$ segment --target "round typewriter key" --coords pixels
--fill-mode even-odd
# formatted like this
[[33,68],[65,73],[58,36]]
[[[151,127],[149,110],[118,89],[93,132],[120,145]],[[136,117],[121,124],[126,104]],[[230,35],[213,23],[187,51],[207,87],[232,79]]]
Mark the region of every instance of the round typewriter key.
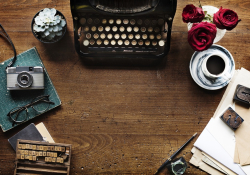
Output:
[[136,23],[135,19],[131,19],[130,22],[131,25],[134,25]]
[[111,18],[109,21],[110,24],[113,24],[114,22],[113,18],[112,20]]
[[110,27],[108,26],[106,26],[105,29],[107,32],[110,31]]
[[159,46],[164,46],[165,44],[166,43],[162,40],[159,41]]
[[114,25],[112,29],[115,33],[116,32],[118,28],[115,26]]
[[142,25],[142,23],[143,23],[141,19],[138,19],[137,22],[138,25]]
[[157,26],[154,30],[157,34],[160,30]]
[[100,36],[101,39],[104,39],[105,38],[105,34],[103,32]]
[[108,40],[104,40],[104,45],[108,45],[109,43],[109,41]]
[[84,25],[86,22],[86,18],[81,18],[79,22],[80,22],[81,25]]
[[160,19],[158,19],[158,23],[159,25],[163,25],[164,21],[162,18]]
[[129,39],[133,39],[133,34],[129,34],[128,37]]
[[99,44],[100,46],[102,42],[99,38],[97,41],[98,46]]
[[107,37],[108,39],[112,39],[113,35],[112,37],[112,34],[108,34]]
[[115,34],[114,37],[115,39],[119,39],[120,35],[119,34]]
[[111,45],[115,45],[116,43],[115,39],[114,41],[113,39],[111,42]]
[[135,37],[136,39],[140,39],[140,34],[136,34]]
[[142,37],[143,39],[147,39],[147,34],[143,34]]
[[152,45],[155,46],[157,45],[157,42],[156,41],[152,41]]
[[159,33],[156,37],[157,39],[161,39],[161,35]]
[[152,34],[150,35],[149,36],[150,39],[154,39],[154,35]]
[[141,39],[138,43],[140,46],[143,45],[143,41]]
[[134,27],[134,32],[138,32],[139,30],[139,28],[138,27]]
[[152,20],[151,24],[154,25],[158,24],[157,23],[157,21],[156,20]]
[[127,31],[130,32],[132,31],[132,27],[127,27]]
[[99,36],[96,32],[93,36],[96,40]]
[[146,40],[148,41],[145,41],[145,45],[149,46],[150,45],[150,41]]
[[125,29],[122,25],[120,28],[120,32],[124,32]]
[[102,32],[103,31],[103,27],[101,26],[99,26],[98,29],[99,32]]
[[121,37],[122,39],[126,39],[126,34],[122,34]]
[[123,22],[124,24],[128,24],[129,22],[129,20],[128,19],[124,19]]
[[96,27],[94,26],[92,26],[91,29],[93,32],[96,31]]
[[90,24],[93,22],[92,18],[88,18],[87,23]]
[[144,21],[145,25],[149,25],[150,24],[150,20],[148,19],[147,19]]
[[94,40],[90,40],[90,45],[94,45],[95,43],[95,41]]
[[148,29],[148,32],[152,32],[153,30],[152,26],[151,28],[150,26]]
[[132,45],[136,45],[138,43],[134,40],[130,43],[132,43]]
[[127,40],[125,40],[124,44],[127,45],[129,45],[130,42]]
[[83,43],[84,46],[88,46],[89,45],[89,41],[88,40],[84,40]]
[[123,43],[123,41],[122,40],[118,40],[118,45],[122,45]]
[[141,29],[141,32],[145,32],[146,30],[145,26],[144,28],[143,26]]
[[84,31],[87,31],[85,32],[89,31],[89,27],[87,25],[84,29]]
[[117,19],[116,22],[118,25],[121,24],[121,19]]
[[104,18],[102,21],[102,24],[106,24],[107,22],[106,18],[105,20]]
[[86,36],[87,39],[90,39],[91,38],[91,34],[89,33],[87,33]]
[[94,21],[95,24],[98,24],[100,21],[97,17]]

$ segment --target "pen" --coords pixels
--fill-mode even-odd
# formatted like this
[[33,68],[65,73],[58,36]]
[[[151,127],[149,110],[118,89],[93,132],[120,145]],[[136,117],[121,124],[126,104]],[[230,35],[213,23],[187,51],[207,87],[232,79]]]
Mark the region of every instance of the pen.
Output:
[[174,157],[189,143],[197,134],[197,132],[184,144],[171,156],[162,164],[155,174],[159,173]]

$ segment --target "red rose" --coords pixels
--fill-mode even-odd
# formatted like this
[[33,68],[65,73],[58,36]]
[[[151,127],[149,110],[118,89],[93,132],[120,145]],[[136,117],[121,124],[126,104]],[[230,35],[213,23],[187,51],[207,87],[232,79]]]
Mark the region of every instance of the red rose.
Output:
[[183,10],[182,16],[183,20],[183,22],[187,23],[189,22],[193,23],[197,22],[201,22],[205,16],[204,12],[203,12],[202,8],[196,7],[194,5],[190,4],[191,5],[187,5]]
[[209,48],[213,43],[214,39],[216,36],[217,29],[216,28],[215,24],[214,24],[207,22],[203,22],[199,23],[194,23],[192,27],[188,32],[188,41],[190,45],[194,50],[199,51],[205,50]]
[[218,12],[215,13],[213,17],[213,21],[217,28],[222,29],[231,30],[236,27],[239,21],[241,21],[242,20],[238,20],[238,16],[237,13],[232,10],[228,9],[222,9],[222,7],[221,7]]

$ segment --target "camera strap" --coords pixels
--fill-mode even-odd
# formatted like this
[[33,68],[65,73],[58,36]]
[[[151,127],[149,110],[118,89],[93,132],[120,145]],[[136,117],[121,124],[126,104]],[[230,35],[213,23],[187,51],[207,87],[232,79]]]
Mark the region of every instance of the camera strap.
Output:
[[7,68],[12,66],[16,60],[16,50],[12,41],[7,33],[1,24],[0,25],[0,26],[3,30],[5,32],[0,31],[0,35],[2,35],[11,45],[13,49],[14,53],[14,57],[12,61],[7,65],[6,70]]

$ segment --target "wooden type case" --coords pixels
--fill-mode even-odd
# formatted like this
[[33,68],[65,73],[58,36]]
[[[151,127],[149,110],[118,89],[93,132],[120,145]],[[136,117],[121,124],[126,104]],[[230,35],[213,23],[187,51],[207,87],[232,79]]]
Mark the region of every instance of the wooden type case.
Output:
[[39,175],[43,174],[50,175],[69,175],[70,168],[71,150],[71,144],[56,143],[52,143],[36,141],[26,140],[22,140],[18,139],[16,149],[15,168],[14,175],[21,175],[25,174]]

